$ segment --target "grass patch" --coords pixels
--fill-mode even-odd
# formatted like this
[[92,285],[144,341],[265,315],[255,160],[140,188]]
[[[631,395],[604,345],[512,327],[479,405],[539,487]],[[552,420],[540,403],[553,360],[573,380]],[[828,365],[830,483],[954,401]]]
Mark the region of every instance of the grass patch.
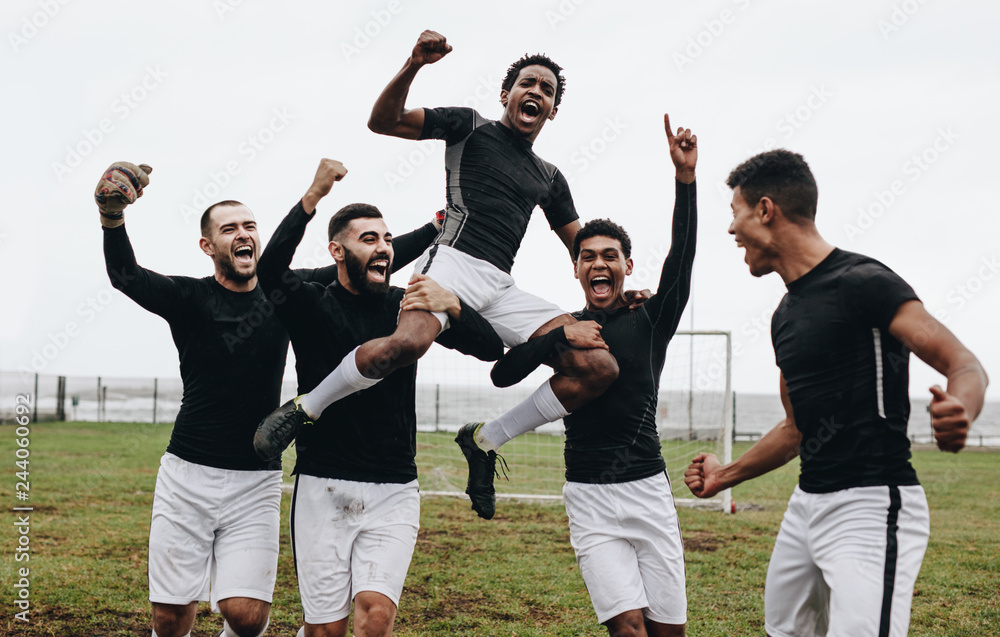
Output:
[[[170,426],[141,424],[47,423],[32,425],[30,452],[30,562],[15,562],[16,529],[5,522],[0,576],[5,585],[0,634],[12,637],[148,636],[150,621],[146,575],[147,542],[155,472],[169,436]],[[596,622],[571,546],[562,505],[500,502],[498,514],[491,522],[478,519],[463,499],[427,498],[422,503],[421,528],[394,632],[399,636],[464,635],[558,636],[607,634]],[[1000,549],[996,540],[1000,511],[996,478],[999,456],[988,453],[945,454],[918,450],[913,458],[929,499],[933,531],[915,593],[910,635],[943,637],[996,635],[1000,620],[996,583],[1000,575]],[[679,510],[688,561],[689,633],[700,637],[763,634],[763,585],[771,549],[786,502],[798,474],[794,464],[734,490],[736,502],[755,506],[732,517],[709,511]],[[282,554],[269,635],[293,635],[302,621],[286,523],[282,525]],[[0,485],[0,498],[15,507],[13,426],[0,428],[0,454],[8,459],[9,478]],[[13,619],[18,567],[30,567],[30,624]],[[222,623],[203,603],[193,635],[214,637]],[[289,497],[283,497],[283,519],[287,521]],[[456,471],[464,469],[456,457]]]

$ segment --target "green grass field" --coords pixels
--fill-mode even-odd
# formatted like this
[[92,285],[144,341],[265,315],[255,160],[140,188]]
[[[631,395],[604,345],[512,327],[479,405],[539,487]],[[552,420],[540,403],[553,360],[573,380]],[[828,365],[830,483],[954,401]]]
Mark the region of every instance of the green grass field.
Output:
[[[29,502],[15,500],[16,462],[13,426],[0,426],[0,454],[8,468],[0,493],[7,507],[0,572],[4,581],[0,636],[148,636],[150,612],[146,595],[146,547],[155,471],[169,435],[169,427],[138,424],[44,423],[31,426]],[[422,503],[421,529],[396,625],[396,635],[494,635],[498,636],[603,635],[607,632],[597,624],[570,545],[562,505],[500,502],[493,521],[479,520],[463,499],[427,498]],[[944,637],[1000,635],[1000,545],[999,454],[966,452],[956,456],[918,450],[913,458],[931,503],[932,538],[915,591],[910,635]],[[681,509],[680,514],[687,555],[690,636],[763,635],[763,584],[773,540],[798,469],[794,464],[734,490],[736,501],[755,506],[732,517],[715,512]],[[300,623],[300,610],[286,523],[269,635],[294,635]],[[15,562],[18,539],[12,507],[30,505],[30,562]],[[14,619],[19,566],[30,568],[29,624]],[[214,637],[222,623],[203,603],[193,635]],[[288,496],[282,504],[287,521]]]

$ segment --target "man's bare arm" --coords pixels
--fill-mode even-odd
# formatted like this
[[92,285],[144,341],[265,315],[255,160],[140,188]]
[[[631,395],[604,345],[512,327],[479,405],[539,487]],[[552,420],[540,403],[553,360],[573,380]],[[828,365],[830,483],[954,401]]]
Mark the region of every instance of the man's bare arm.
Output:
[[575,220],[567,224],[553,230],[566,247],[573,261],[573,246],[576,234],[582,227],[578,220]]
[[784,465],[798,455],[801,442],[801,432],[797,429],[785,381],[782,374],[780,382],[780,394],[786,417],[736,460],[724,466],[720,465],[714,454],[700,454],[694,458],[685,473],[685,482],[694,495],[700,498],[711,497],[721,491],[769,472]]
[[931,387],[932,401],[930,407],[932,426],[940,450],[956,452],[964,447],[970,425],[978,416],[982,408],[988,380],[986,373],[979,361],[944,325],[928,313],[920,301],[912,300],[900,306],[889,326],[889,332],[921,359],[947,378],[947,387],[944,391],[938,386]]
[[436,62],[453,49],[444,37],[432,31],[424,31],[403,67],[389,83],[376,100],[368,124],[369,129],[377,133],[408,139],[418,139],[424,124],[424,108],[407,109],[405,105],[409,89],[416,74],[423,65]]

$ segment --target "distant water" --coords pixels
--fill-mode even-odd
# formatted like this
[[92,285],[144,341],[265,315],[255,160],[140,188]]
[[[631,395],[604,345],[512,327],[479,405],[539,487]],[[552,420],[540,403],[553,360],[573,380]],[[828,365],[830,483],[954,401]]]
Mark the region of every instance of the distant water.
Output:
[[[531,394],[537,385],[532,382],[502,390],[484,384],[440,383],[418,383],[416,408],[418,427],[423,430],[454,430],[466,422],[488,420],[499,415]],[[68,377],[66,383],[66,418],[70,420],[138,422],[152,422],[154,417],[153,379],[101,378],[101,392],[105,399],[103,410],[99,414],[97,396],[97,379]],[[686,391],[661,392],[656,415],[658,426],[663,438],[713,438],[720,429],[723,416],[732,417],[732,404],[727,411],[722,392],[697,392],[691,397]],[[738,439],[754,439],[765,433],[785,416],[778,395],[736,393],[735,399],[735,431]],[[1000,402],[988,402],[970,432],[969,445],[1000,446]],[[156,382],[155,422],[172,423],[180,407],[182,392],[180,379],[161,379]],[[14,395],[20,392],[34,393],[34,387],[13,373],[0,373],[0,417],[9,422],[13,419]],[[929,400],[923,398],[911,398],[911,413],[908,429],[910,439],[918,443],[933,442],[928,411]],[[38,393],[39,419],[51,419],[55,416],[57,387],[54,377],[40,377]],[[282,401],[292,397],[297,392],[293,382],[285,382],[282,389]],[[541,431],[558,432],[562,430],[561,422],[545,426]],[[77,406],[72,405],[73,396],[77,396]]]

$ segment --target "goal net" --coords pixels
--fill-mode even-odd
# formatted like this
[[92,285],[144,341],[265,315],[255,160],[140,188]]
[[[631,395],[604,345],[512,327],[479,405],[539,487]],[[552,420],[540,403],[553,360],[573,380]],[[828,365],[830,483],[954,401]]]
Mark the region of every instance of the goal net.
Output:
[[[709,506],[730,512],[729,490],[709,500],[694,499],[683,483],[683,474],[691,459],[700,452],[714,452],[724,464],[731,459],[732,415],[730,334],[718,331],[678,331],[670,343],[662,373],[656,419],[663,452],[677,505]],[[417,380],[417,468],[422,493],[464,497],[468,466],[454,440],[455,432],[467,422],[492,420],[529,396],[552,374],[550,368],[542,367],[516,386],[505,389],[494,388],[489,379],[490,364],[435,346],[419,361]],[[497,498],[536,499],[559,499],[564,481],[564,429],[562,421],[545,425],[505,444],[500,451],[508,466],[508,480],[496,479]]]

